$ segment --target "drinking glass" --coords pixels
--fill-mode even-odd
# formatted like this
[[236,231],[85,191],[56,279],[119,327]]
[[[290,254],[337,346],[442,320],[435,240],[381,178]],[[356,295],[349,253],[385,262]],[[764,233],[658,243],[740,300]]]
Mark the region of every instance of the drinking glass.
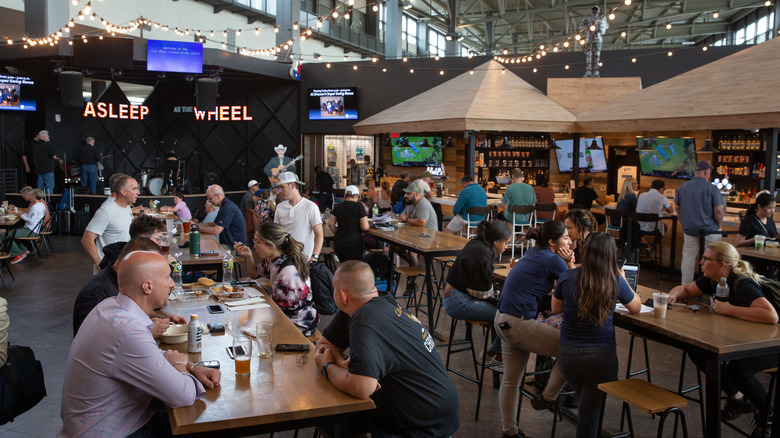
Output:
[[235,373],[239,375],[246,375],[250,373],[251,366],[252,346],[251,338],[244,336],[237,336],[233,341]]
[[257,339],[259,351],[260,358],[271,357],[273,349],[272,347],[273,339],[273,321],[262,321],[258,323],[256,328],[257,332]]

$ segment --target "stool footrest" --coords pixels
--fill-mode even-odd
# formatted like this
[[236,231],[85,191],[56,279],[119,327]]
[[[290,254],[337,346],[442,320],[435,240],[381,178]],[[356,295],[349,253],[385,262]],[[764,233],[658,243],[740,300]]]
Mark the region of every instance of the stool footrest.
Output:
[[663,412],[671,408],[679,408],[687,406],[687,400],[684,398],[670,391],[643,380],[635,379],[627,379],[599,384],[598,388],[602,391],[640,410],[649,414],[654,414]]

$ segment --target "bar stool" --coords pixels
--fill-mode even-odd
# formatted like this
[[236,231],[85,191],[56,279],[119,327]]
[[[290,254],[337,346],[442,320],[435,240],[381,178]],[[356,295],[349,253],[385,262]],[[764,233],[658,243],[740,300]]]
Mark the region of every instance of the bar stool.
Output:
[[[536,225],[543,223],[549,220],[554,220],[557,212],[557,205],[553,203],[549,204],[536,204],[535,211],[537,212],[535,221]],[[550,211],[554,213],[551,219],[539,219],[539,215],[538,212],[550,212]]]
[[[658,269],[662,262],[662,246],[663,236],[660,230],[656,229],[655,231],[641,231],[641,223],[640,225],[639,232],[641,237],[652,236],[651,251],[653,256],[656,274],[658,274]],[[659,214],[645,213],[634,213],[633,218],[639,222],[658,222],[660,218]]]
[[[443,297],[443,292],[446,288],[446,284],[447,272],[452,266],[457,257],[458,256],[439,256],[433,258],[434,262],[440,263],[440,276],[436,284],[437,292],[437,297]],[[438,321],[442,308],[441,304],[437,311],[436,318],[434,324],[436,326],[438,325]]]
[[558,394],[558,398],[554,402],[553,418],[553,422],[551,430],[551,438],[555,437],[557,422],[564,420],[560,411],[561,403],[561,397],[569,396],[577,393],[572,389],[568,391],[562,391]]
[[[516,416],[516,421],[519,423],[523,400],[523,396],[532,399],[535,397],[535,394],[526,389],[525,386],[526,378],[530,376],[536,378],[536,376],[547,375],[551,374],[552,367],[546,369],[535,371],[528,372],[526,367],[521,378],[520,383],[520,394]],[[537,355],[537,360],[541,356]]]
[[[660,418],[657,435],[660,438],[663,434],[663,428],[666,417],[671,414],[680,419],[682,424],[683,437],[688,438],[687,427],[684,413],[680,408],[687,407],[687,399],[643,380],[635,379],[627,379],[599,384],[598,389],[614,397],[623,402],[622,409],[627,418],[629,432],[615,435],[611,438],[624,437],[635,437],[629,405],[649,414],[659,414]],[[605,403],[602,403],[601,412],[599,419],[599,431],[604,418]]]
[[[493,321],[464,320],[465,325],[465,336],[464,340],[455,342],[453,340],[457,324],[459,320],[452,317],[446,360],[446,370],[477,384],[478,390],[475,420],[478,420],[483,386],[485,370],[504,364],[503,362],[485,363],[488,347],[491,342],[491,333],[495,339]],[[461,353],[462,352],[471,351],[475,375],[474,377],[462,371],[450,367],[450,358],[452,354]],[[482,356],[481,360],[477,357],[474,345],[472,330],[474,326],[482,327],[485,334]],[[463,345],[468,344],[461,348],[453,349],[453,346]]]
[[[620,238],[620,232],[623,225],[624,213],[622,210],[607,208],[604,209],[607,218],[606,227],[606,232],[614,236],[616,240]],[[614,226],[612,218],[613,219],[617,220],[618,224]]]
[[[768,419],[768,415],[772,412],[771,408],[774,397],[774,392],[776,389],[776,382],[778,367],[774,367],[760,371],[766,373],[771,375],[769,386],[767,393],[767,397],[765,401],[767,408],[767,418],[762,419],[762,424],[756,424],[756,426],[761,426],[763,431],[767,429],[769,423]],[[747,432],[739,428],[730,421],[724,419],[720,421],[747,438],[751,437],[751,432]]]
[[[476,221],[471,219],[471,216],[482,216],[485,218],[482,220],[492,220],[492,209],[489,207],[467,207],[466,210],[466,219],[467,223],[466,232],[467,230],[466,238],[471,238],[472,234],[472,230],[474,230],[474,235],[476,235],[476,229],[481,221]],[[462,232],[460,234],[462,237]]]
[[[529,228],[534,227],[535,211],[535,207],[532,205],[516,205],[511,207],[512,217],[512,247],[511,258],[514,259],[515,248],[517,244],[516,239],[521,236],[523,236],[526,229]],[[528,214],[529,216],[527,221],[517,222],[516,217],[521,214]],[[524,243],[521,244],[520,255],[522,258],[524,246]]]
[[395,286],[394,291],[394,295],[397,295],[397,289],[401,275],[405,275],[407,279],[407,290],[411,291],[410,295],[403,297],[406,301],[406,309],[415,308],[415,315],[420,306],[418,294],[416,292],[416,281],[418,277],[425,278],[426,273],[425,269],[418,266],[403,266],[395,268],[393,275],[394,279],[393,282]]

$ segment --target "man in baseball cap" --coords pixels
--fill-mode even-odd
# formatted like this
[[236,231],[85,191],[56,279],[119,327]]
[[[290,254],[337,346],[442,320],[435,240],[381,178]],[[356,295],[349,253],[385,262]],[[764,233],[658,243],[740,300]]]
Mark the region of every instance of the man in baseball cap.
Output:
[[242,214],[246,214],[246,211],[254,208],[256,201],[255,196],[259,188],[259,184],[257,180],[252,179],[248,182],[247,187],[248,187],[247,191],[243,196],[239,206]]
[[296,240],[304,245],[303,253],[306,258],[313,262],[318,260],[319,254],[323,244],[324,238],[321,215],[319,209],[315,203],[303,197],[300,192],[298,185],[306,185],[292,172],[282,172],[278,177],[279,193],[284,200],[277,205],[274,217],[274,222],[280,225]]

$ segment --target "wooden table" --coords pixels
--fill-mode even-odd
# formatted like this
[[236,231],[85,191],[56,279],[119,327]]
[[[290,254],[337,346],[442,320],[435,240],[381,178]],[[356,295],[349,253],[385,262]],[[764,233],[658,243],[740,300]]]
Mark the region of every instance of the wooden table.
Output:
[[[152,217],[160,219],[164,221],[167,220],[179,220],[175,213],[167,212],[153,212],[147,208],[145,208],[143,213]],[[135,211],[134,209],[133,213],[134,217],[141,215],[140,211]]]
[[[211,269],[216,269],[218,272],[218,278],[221,279],[222,273],[222,261],[226,254],[226,251],[217,239],[216,235],[208,233],[200,233],[200,244],[201,256],[194,256],[189,253],[189,248],[181,248],[180,245],[189,241],[189,234],[169,239],[170,254],[181,253],[179,259],[182,263],[184,269],[188,270]],[[245,260],[243,256],[234,255],[236,264],[241,261]],[[202,254],[205,252],[210,252],[216,250],[216,254]]]
[[738,247],[737,250],[743,257],[780,262],[780,247],[765,247],[759,250],[753,246],[748,247]]
[[[229,358],[225,347],[232,346],[233,336],[204,334],[202,352],[189,355],[189,361],[220,360],[222,376],[220,386],[207,391],[205,396],[189,407],[168,409],[172,430],[175,435],[221,431],[223,436],[258,434],[309,426],[325,417],[372,409],[376,407],[371,399],[360,400],[340,391],[324,378],[315,363],[313,346],[306,355],[306,361],[298,366],[302,353],[275,353],[269,358],[261,358],[253,351],[251,374],[247,376],[235,376],[233,360]],[[223,314],[208,314],[206,306],[217,302],[213,296],[207,300],[182,302],[175,300],[163,309],[166,313],[186,316],[196,313],[203,324],[223,321],[227,318],[234,318],[241,324],[253,327],[258,321],[269,320],[274,322],[273,343],[311,344],[289,320],[272,300],[264,292],[264,297],[271,307],[234,312],[227,311]],[[161,344],[162,349],[174,349],[187,354],[187,342],[173,346]]]
[[[433,257],[458,255],[468,241],[468,239],[451,234],[431,230],[424,227],[406,225],[392,231],[383,231],[376,229],[370,229],[367,233],[380,240],[424,256],[426,269],[425,286],[427,291],[428,309],[428,330],[434,332],[435,326],[434,321],[435,307],[436,303],[434,298],[432,277],[433,271]],[[421,237],[422,233],[431,237]]]
[[[705,402],[706,421],[705,423],[706,437],[720,437],[720,407],[721,379],[720,364],[727,360],[755,357],[773,353],[780,353],[780,328],[776,325],[754,323],[714,313],[709,307],[696,312],[680,307],[669,308],[666,319],[655,318],[652,313],[622,315],[614,313],[614,325],[636,333],[644,337],[694,353],[699,354],[705,359],[706,387]],[[780,418],[780,392],[776,392],[775,403],[775,418]],[[638,291],[643,298],[651,295],[655,290],[641,286]],[[780,436],[780,430],[773,430],[773,436]]]
[[11,227],[15,225],[21,221],[20,217],[16,216],[12,219],[8,219],[7,220],[5,216],[0,216],[0,227],[4,227],[7,228]]

